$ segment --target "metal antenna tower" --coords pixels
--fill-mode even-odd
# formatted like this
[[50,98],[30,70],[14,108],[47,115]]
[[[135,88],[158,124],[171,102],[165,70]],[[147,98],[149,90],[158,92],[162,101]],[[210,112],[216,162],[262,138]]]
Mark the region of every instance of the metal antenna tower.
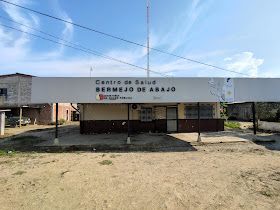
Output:
[[149,0],[147,0],[147,78],[151,77],[150,76],[149,63]]

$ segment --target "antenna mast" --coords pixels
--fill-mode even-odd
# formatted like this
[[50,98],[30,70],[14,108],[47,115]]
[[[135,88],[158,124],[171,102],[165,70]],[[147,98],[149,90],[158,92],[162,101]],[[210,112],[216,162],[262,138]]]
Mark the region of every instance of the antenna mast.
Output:
[[151,77],[150,76],[149,63],[149,0],[147,0],[147,78]]

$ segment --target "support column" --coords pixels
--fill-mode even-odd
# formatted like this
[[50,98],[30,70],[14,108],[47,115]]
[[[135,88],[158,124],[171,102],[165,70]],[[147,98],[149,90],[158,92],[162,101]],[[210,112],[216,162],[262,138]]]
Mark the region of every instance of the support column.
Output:
[[131,144],[130,133],[130,104],[127,104],[128,110],[128,122],[127,120],[128,131],[127,144]]
[[19,127],[21,128],[22,114],[22,107],[19,107]]
[[56,103],[56,121],[55,136],[54,145],[59,145],[58,134],[58,103]]
[[252,141],[256,141],[257,140],[256,129],[256,113],[255,108],[255,104],[253,101],[252,106],[253,120],[253,126],[254,134],[252,140]]
[[4,111],[0,111],[0,135],[4,135],[5,125],[5,112]]
[[200,129],[200,104],[199,101],[197,105],[198,113],[198,137],[197,142],[200,143],[201,141],[200,132],[201,134]]

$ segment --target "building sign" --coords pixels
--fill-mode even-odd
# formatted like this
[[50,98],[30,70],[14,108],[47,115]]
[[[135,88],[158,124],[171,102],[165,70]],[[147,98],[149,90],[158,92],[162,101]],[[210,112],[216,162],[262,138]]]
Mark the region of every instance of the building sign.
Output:
[[110,80],[102,80],[96,79],[95,82],[96,87],[95,88],[95,92],[98,93],[103,93],[101,94],[97,94],[96,96],[96,100],[133,100],[133,96],[128,97],[124,94],[128,92],[131,93],[136,92],[140,93],[140,92],[144,93],[148,92],[153,93],[161,92],[162,93],[175,92],[177,88],[173,87],[165,86],[161,86],[157,85],[157,81],[155,79],[153,80],[147,80],[131,79],[123,81],[119,80],[120,79]]
[[280,78],[188,78],[102,78],[88,77],[81,78],[41,77],[32,77],[31,103],[54,103],[58,102],[63,103],[171,103],[194,102],[221,102],[260,101],[258,102],[267,101],[276,102],[280,101]]

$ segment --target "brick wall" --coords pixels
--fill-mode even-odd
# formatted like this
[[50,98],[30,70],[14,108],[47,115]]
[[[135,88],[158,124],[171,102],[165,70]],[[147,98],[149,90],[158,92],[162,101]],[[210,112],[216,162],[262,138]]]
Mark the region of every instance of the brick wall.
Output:
[[[70,103],[59,103],[58,106],[58,119],[64,119],[68,121],[71,121],[71,111],[75,111],[75,109],[73,109]],[[52,110],[53,121],[55,121],[56,113],[56,104],[53,104],[53,112]],[[67,113],[67,109],[68,111],[68,116]]]
[[[128,129],[126,120],[86,120],[84,121],[80,121],[80,134],[105,133],[127,133]],[[130,129],[131,133],[152,132],[159,132],[163,133],[167,132],[167,121],[164,119],[160,120],[154,120],[150,122],[142,122],[138,120],[130,120]],[[201,119],[201,132],[212,131],[224,131],[224,119]],[[189,120],[178,120],[178,132],[198,132],[198,119],[191,119]]]
[[29,104],[30,104],[31,100],[31,91],[32,77],[30,76],[26,76],[14,74],[15,75],[1,76],[0,77],[0,88],[7,88],[7,96],[2,98],[3,100],[1,106],[8,105]]

